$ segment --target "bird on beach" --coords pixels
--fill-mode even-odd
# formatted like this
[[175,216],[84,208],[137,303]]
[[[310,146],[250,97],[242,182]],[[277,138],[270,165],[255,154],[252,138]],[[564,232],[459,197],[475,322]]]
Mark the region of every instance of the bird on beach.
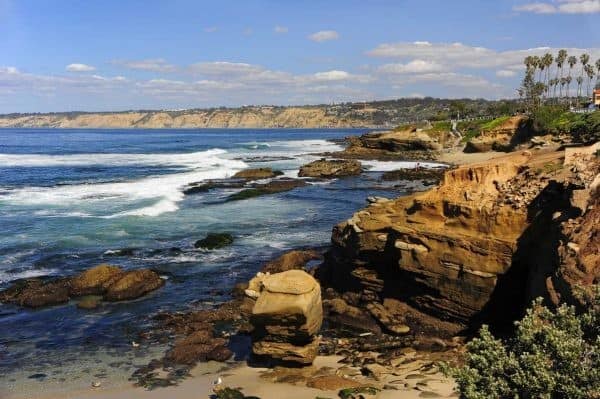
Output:
[[101,382],[99,381],[95,381],[91,383],[92,387],[96,388],[101,386]]
[[140,346],[140,344],[134,341],[131,342],[132,347],[136,348]]
[[212,383],[215,385],[221,385],[223,381],[221,377],[219,377]]

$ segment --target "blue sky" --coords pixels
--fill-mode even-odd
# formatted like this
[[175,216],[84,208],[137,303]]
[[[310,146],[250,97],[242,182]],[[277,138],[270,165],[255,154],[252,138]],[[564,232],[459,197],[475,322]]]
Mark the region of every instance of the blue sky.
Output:
[[0,113],[82,110],[167,109],[254,104],[304,104],[367,100],[429,95],[437,97],[513,97],[522,73],[522,57],[566,47],[572,55],[588,51],[594,61],[600,57],[600,0],[433,0],[291,1],[287,0],[197,1],[110,0],[92,1],[0,0]]

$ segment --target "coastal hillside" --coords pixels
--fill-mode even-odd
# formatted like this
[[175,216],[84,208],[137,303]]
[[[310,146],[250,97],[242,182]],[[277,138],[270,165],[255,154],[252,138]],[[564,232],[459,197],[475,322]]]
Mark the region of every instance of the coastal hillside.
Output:
[[0,115],[0,128],[30,128],[34,127],[55,128],[315,128],[390,127],[409,122],[428,119],[441,120],[467,114],[474,116],[496,114],[507,111],[514,103],[508,101],[466,100],[424,99],[403,99],[384,101],[307,106],[249,106],[237,108],[222,108],[175,110],[146,110],[115,112],[79,112],[20,114],[12,114]]

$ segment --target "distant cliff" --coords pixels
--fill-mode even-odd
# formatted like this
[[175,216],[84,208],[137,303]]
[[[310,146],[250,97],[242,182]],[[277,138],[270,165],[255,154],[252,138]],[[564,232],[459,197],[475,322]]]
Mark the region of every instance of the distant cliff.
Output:
[[[0,115],[0,128],[15,127],[86,128],[284,128],[389,127],[412,121],[443,117],[457,100],[449,100],[426,98],[422,99],[403,99],[362,103],[350,103],[330,105],[300,106],[249,106],[237,108],[221,108],[178,110],[174,111],[169,110],[110,112],[73,112],[36,114],[12,114]],[[469,107],[473,114],[488,114],[491,107],[497,106],[501,103],[482,100],[460,100],[461,103]]]

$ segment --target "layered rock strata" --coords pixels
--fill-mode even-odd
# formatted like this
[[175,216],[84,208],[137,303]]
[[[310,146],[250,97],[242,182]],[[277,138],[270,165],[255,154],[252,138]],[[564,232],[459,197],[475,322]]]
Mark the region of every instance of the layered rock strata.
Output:
[[574,168],[564,163],[564,151],[541,151],[533,155],[529,152],[515,153],[483,163],[460,167],[446,172],[440,186],[429,191],[393,200],[379,199],[333,228],[332,249],[328,255],[327,266],[320,271],[321,278],[339,290],[359,293],[362,303],[383,302],[389,298],[401,301],[418,311],[467,326],[476,321],[488,319],[512,319],[530,299],[538,295],[549,296],[546,279],[554,274],[559,266],[556,254],[562,236],[555,216],[559,212],[566,221],[582,213],[586,205],[574,204],[574,199],[589,194],[590,186],[598,170],[598,159],[588,159],[588,163]]

